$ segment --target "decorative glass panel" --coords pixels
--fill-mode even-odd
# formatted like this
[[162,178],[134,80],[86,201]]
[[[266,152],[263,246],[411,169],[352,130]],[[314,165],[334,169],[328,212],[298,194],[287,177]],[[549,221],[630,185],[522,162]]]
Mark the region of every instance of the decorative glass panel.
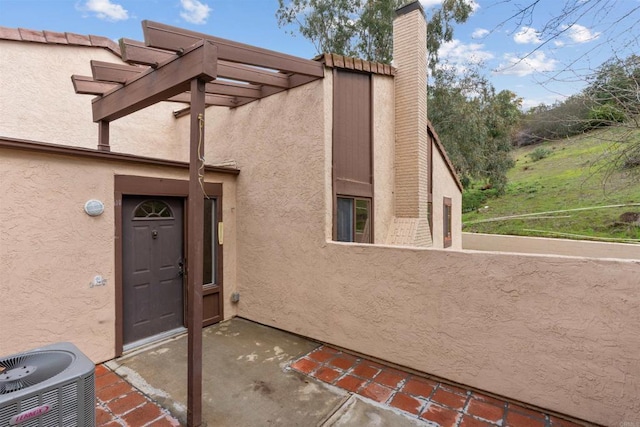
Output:
[[217,226],[216,203],[216,199],[204,199],[204,231],[203,274],[203,284],[216,283],[216,273],[217,267],[216,250],[218,241],[217,236]]
[[345,198],[337,197],[337,241],[349,242],[353,242],[353,204],[354,200],[350,198]]
[[171,209],[165,202],[158,200],[148,200],[141,203],[137,207],[134,212],[134,218],[136,219],[173,218],[173,213]]

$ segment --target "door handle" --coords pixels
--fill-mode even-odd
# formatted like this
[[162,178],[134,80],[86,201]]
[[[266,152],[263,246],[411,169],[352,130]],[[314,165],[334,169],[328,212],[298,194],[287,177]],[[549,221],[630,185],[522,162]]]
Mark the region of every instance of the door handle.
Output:
[[179,261],[178,264],[178,276],[180,277],[184,277],[185,275],[184,267],[184,263],[183,261]]

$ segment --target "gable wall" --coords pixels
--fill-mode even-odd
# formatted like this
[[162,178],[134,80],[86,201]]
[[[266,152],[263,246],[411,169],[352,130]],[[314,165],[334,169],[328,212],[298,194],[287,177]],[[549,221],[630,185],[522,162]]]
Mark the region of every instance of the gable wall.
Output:
[[[97,60],[123,64],[117,56],[104,48],[47,44],[0,40],[0,74],[2,81],[0,88],[0,136],[96,149],[98,137],[97,124],[92,122],[91,95],[79,95],[75,93],[71,79],[72,74],[91,76],[90,61]],[[111,151],[161,158],[186,161],[188,157],[188,147],[180,143],[175,132],[175,120],[171,112],[185,105],[176,103],[160,103],[114,122],[110,126]]]

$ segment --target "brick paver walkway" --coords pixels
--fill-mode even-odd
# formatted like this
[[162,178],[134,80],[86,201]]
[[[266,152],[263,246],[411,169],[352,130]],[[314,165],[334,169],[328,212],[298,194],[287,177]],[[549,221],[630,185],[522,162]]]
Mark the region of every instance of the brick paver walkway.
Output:
[[95,374],[96,380],[96,427],[144,427],[149,426],[162,427],[180,426],[179,422],[166,411],[128,383],[121,377],[103,365],[97,365]]
[[442,427],[487,427],[492,426],[515,427],[582,427],[577,424],[509,402],[457,387],[418,376],[364,359],[355,357],[327,346],[322,346],[293,362],[290,368],[338,387],[400,410],[418,418],[436,423]]

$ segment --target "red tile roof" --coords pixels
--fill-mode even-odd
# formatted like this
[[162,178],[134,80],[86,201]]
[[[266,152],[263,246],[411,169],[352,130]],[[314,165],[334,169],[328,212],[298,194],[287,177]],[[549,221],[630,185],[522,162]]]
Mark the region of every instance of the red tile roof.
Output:
[[326,54],[321,54],[315,57],[314,60],[324,63],[326,67],[334,68],[338,68],[354,70],[366,72],[374,74],[388,75],[391,76],[395,75],[396,69],[389,65],[376,62],[368,61],[362,59],[349,57],[336,54],[324,53]]
[[0,40],[10,40],[31,42],[40,43],[79,46],[91,46],[104,48],[119,56],[121,55],[120,48],[116,42],[105,37],[90,35],[81,35],[67,32],[63,33],[50,31],[42,31],[17,28],[0,27]]

